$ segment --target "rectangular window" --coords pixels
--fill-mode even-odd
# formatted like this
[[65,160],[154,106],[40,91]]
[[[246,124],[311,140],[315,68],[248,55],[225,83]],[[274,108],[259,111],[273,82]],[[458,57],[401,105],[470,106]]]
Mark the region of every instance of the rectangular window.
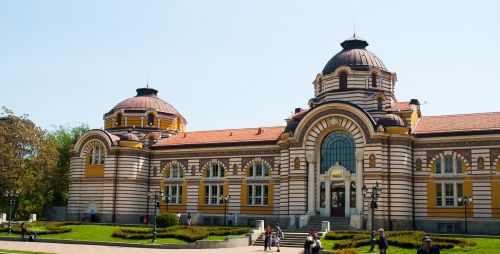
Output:
[[260,163],[256,163],[255,166],[256,170],[256,174],[254,175],[258,176],[262,176],[263,172],[262,171],[262,164]]
[[443,206],[442,199],[442,185],[441,183],[437,183],[436,186],[436,205],[439,207]]
[[450,183],[446,183],[445,186],[445,206],[454,206],[454,202],[455,198],[454,199],[454,194],[453,185],[455,184]]
[[440,158],[436,160],[435,166],[436,174],[441,174],[441,160]]
[[[456,184],[457,188],[457,196],[455,197],[459,198],[457,197],[461,197],[465,196],[463,194],[463,185],[462,183],[458,183]],[[459,206],[463,205],[462,203],[458,203]]]
[[450,174],[452,174],[454,171],[454,166],[453,164],[454,160],[452,156],[445,156],[445,173]]
[[269,189],[268,185],[249,185],[248,188],[248,205],[268,205],[269,203]]
[[171,198],[170,199],[169,204],[182,204],[182,186],[180,185],[171,185],[166,187],[166,196]]
[[219,199],[220,196],[223,195],[223,185],[206,185],[205,188],[205,204],[212,205],[218,205],[222,203]]

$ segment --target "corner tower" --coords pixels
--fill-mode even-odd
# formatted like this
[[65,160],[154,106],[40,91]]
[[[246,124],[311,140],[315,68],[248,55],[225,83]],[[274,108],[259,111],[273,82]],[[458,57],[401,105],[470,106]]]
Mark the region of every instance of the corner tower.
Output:
[[151,88],[137,88],[137,96],[126,99],[119,103],[103,116],[104,122],[105,130],[115,135],[120,136],[132,130],[141,141],[153,141],[183,132],[184,132],[187,123],[183,116],[170,104],[157,96],[158,90]]
[[368,42],[358,37],[353,36],[340,44],[343,49],[331,58],[324,68],[322,72],[317,75],[313,83],[314,87],[314,98],[309,101],[310,108],[328,101],[343,101],[356,104],[367,112],[376,120],[383,116],[387,109],[391,108],[396,100],[394,94],[394,88],[397,78],[395,73],[389,72],[381,60],[374,54],[366,49]]

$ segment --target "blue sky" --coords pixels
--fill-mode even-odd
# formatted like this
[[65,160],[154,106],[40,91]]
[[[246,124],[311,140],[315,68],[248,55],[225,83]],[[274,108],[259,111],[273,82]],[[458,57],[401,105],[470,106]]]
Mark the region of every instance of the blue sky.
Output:
[[421,106],[424,115],[434,115],[500,111],[498,72],[500,65],[500,1],[174,1],[26,1],[2,0],[0,6],[0,106],[7,106],[17,114],[28,114],[35,123],[47,129],[60,125],[74,125],[87,122],[92,129],[103,127],[102,115],[119,102],[135,95],[135,89],[145,85],[148,72],[150,86],[159,90],[159,96],[173,105],[188,121],[188,130],[202,130],[283,125],[285,119],[295,107],[307,107],[307,102],[313,95],[312,81],[332,56],[341,50],[339,43],[352,35],[355,22],[357,35],[370,43],[368,49],[381,58],[389,70],[397,73],[396,96],[401,101],[416,98],[427,104]]

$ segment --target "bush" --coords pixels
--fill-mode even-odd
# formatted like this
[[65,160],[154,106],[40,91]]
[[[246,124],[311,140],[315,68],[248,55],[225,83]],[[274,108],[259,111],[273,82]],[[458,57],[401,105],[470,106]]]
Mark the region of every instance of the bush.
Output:
[[[227,235],[236,235],[243,234],[248,232],[249,228],[221,227],[198,227],[194,226],[190,227],[179,225],[175,226],[157,229],[157,238],[174,238],[183,240],[189,242],[194,242],[205,238],[212,235],[218,235],[222,236]],[[114,230],[114,231],[112,236],[127,239],[147,239],[152,238],[152,234],[151,229],[147,228],[118,228]]]
[[358,249],[353,249],[351,248],[349,249],[343,249],[335,252],[335,254],[359,254],[362,253],[357,250]]
[[[370,235],[368,231],[330,231],[325,235],[325,239],[330,240],[339,240],[334,243],[333,249],[341,249],[354,248],[371,244],[370,243]],[[388,240],[390,246],[396,246],[408,249],[415,249],[421,246],[421,240],[425,234],[423,231],[388,231],[386,233]],[[475,247],[476,243],[472,241],[458,238],[433,237],[433,244],[438,246],[442,249],[449,249],[458,246],[462,247],[469,246]]]
[[179,219],[176,214],[172,213],[161,213],[157,216],[156,221],[157,225],[159,228],[163,228],[168,227],[175,226],[179,224]]
[[[73,222],[67,221],[69,222],[41,222],[25,223],[28,228],[28,232],[34,231],[38,234],[36,235],[53,234],[57,234],[70,232],[73,230],[70,228],[64,227],[62,226],[75,225],[79,225],[82,223],[80,222]],[[21,225],[18,224],[13,227],[12,231],[15,233],[20,234],[21,232]],[[45,229],[43,229],[33,230],[34,227],[40,228],[40,227]]]

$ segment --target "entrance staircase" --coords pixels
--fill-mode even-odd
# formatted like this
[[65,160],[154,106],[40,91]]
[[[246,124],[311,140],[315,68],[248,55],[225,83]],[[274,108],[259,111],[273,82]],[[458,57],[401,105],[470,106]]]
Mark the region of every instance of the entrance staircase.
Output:
[[[315,216],[310,219],[308,224],[304,227],[299,229],[293,230],[283,230],[284,236],[280,242],[280,247],[290,247],[303,248],[305,240],[310,231],[313,230],[320,232],[321,231],[322,221],[330,221],[330,230],[350,230],[350,218],[338,217],[323,217]],[[254,245],[264,247],[264,234],[261,234],[258,239],[254,243]]]

